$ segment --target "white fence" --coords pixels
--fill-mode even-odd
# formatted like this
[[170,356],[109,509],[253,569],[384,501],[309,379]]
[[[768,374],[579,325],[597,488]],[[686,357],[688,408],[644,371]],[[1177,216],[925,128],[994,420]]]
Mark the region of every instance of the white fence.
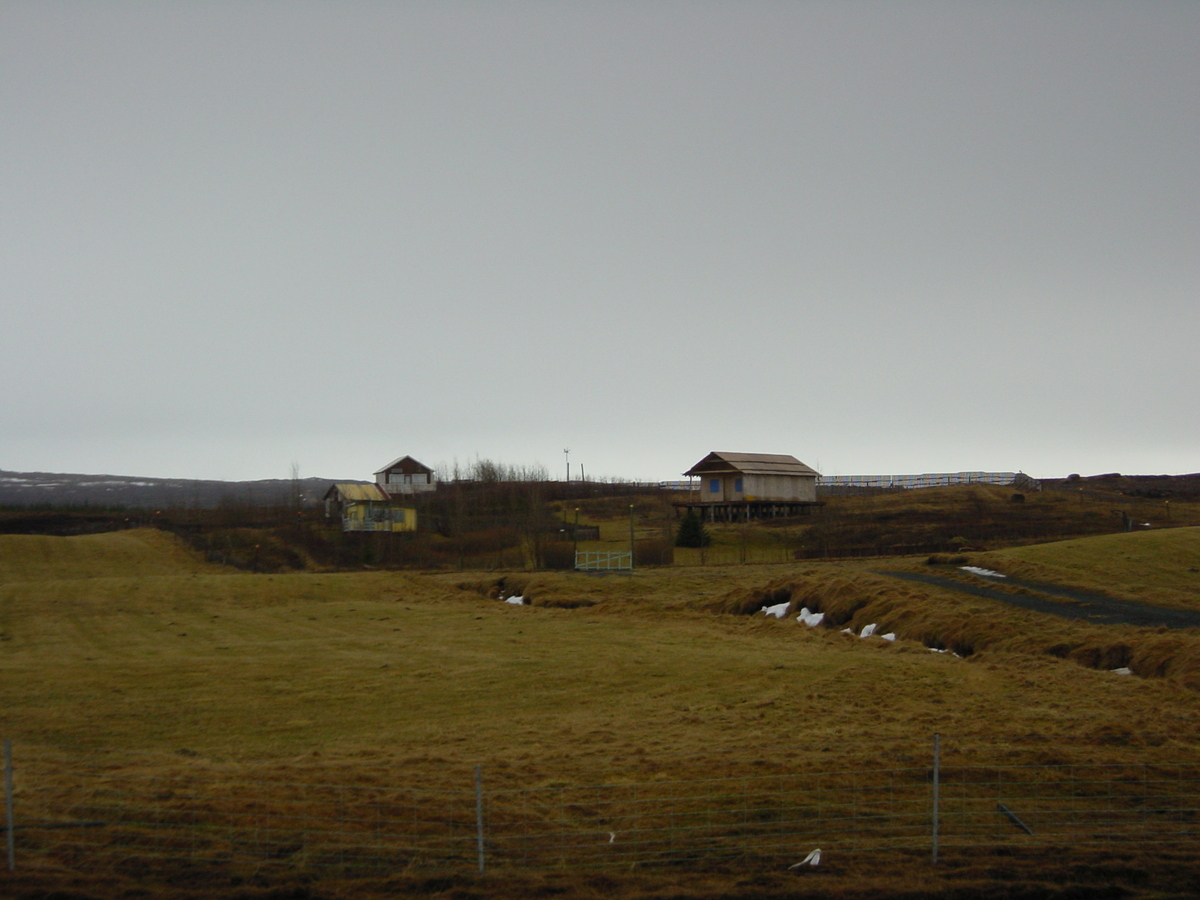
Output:
[[817,484],[818,488],[886,488],[909,489],[966,484],[982,484],[1018,487],[1029,490],[1040,490],[1040,482],[1020,472],[960,472],[956,473],[931,473],[912,475],[825,475],[818,478]]
[[663,489],[678,492],[689,492],[694,490],[698,490],[699,483],[692,479],[683,480],[665,481],[655,483],[651,486],[656,486]]
[[575,554],[575,569],[582,571],[601,571],[632,570],[634,566],[632,553],[628,551],[598,550],[577,550]]

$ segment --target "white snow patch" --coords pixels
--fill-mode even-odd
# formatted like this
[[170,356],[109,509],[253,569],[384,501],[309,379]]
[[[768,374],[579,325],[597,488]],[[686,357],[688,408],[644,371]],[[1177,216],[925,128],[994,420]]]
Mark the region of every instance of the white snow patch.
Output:
[[1113,674],[1124,675],[1132,675],[1132,670],[1128,667],[1121,667],[1111,670],[1110,670]]
[[819,865],[821,857],[821,850],[818,848],[810,852],[804,859],[799,862],[789,866],[789,870],[801,867],[806,865],[813,866]]
[[508,604],[519,605],[524,605],[525,603],[523,595],[514,595],[505,599],[504,602]]
[[962,657],[958,654],[948,649],[941,649],[929,647],[930,648],[926,648],[931,652],[942,654],[950,654],[956,658],[961,659]]
[[[889,641],[895,641],[897,637],[895,633],[876,634],[878,627],[878,623],[872,623],[863,627],[859,635],[860,638],[866,638],[874,636]],[[846,633],[853,633],[848,628]]]
[[825,617],[825,613],[810,612],[807,607],[803,607],[797,617],[797,621],[801,622],[810,627],[815,627],[820,625]]
[[786,615],[790,602],[785,602],[773,606],[763,607],[761,611],[768,615],[781,619]]
[[984,568],[973,566],[961,566],[962,570],[984,577],[999,578],[1005,578],[1006,576],[995,571]]

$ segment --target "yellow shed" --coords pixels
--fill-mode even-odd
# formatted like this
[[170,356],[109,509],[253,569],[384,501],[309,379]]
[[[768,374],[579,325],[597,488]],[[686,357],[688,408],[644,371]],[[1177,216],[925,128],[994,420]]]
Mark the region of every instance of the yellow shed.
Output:
[[417,529],[417,517],[415,508],[402,506],[393,502],[388,495],[375,484],[339,483],[331,486],[324,497],[326,518],[341,518],[343,532],[411,532]]

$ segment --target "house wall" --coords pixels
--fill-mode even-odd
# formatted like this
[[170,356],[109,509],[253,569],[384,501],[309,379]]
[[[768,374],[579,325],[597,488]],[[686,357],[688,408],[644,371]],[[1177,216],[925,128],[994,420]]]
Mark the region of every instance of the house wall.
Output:
[[[726,502],[752,500],[816,501],[816,478],[811,476],[743,475],[736,473],[722,473],[701,475],[701,502]],[[717,489],[713,491],[714,483]]]
[[396,469],[378,473],[377,484],[390,495],[399,494],[410,494],[436,490],[436,482],[433,476],[425,473],[405,474]]
[[789,476],[779,475],[746,475],[744,484],[746,497],[737,499],[760,500],[779,500],[816,501],[816,477],[796,475]]
[[725,502],[743,499],[742,492],[738,490],[738,483],[743,477],[734,473],[716,473],[702,475],[700,480],[702,502]]
[[388,504],[354,503],[346,506],[342,518],[343,531],[367,531],[408,532],[416,530],[416,509],[397,507]]

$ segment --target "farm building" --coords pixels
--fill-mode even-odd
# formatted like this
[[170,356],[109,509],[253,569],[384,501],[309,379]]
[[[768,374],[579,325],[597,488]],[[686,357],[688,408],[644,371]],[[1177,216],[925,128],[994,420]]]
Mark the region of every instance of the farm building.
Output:
[[394,461],[375,473],[376,484],[389,496],[401,494],[412,494],[436,490],[436,476],[433,470],[409,456],[405,456]]
[[780,454],[711,452],[683,475],[699,479],[699,493],[691,502],[675,504],[677,508],[693,510],[706,519],[715,521],[797,515],[806,513],[819,504],[816,497],[816,482],[820,474],[793,456]]
[[377,484],[339,483],[331,486],[324,496],[325,514],[327,518],[341,518],[343,532],[408,532],[416,530],[416,510],[396,504]]

